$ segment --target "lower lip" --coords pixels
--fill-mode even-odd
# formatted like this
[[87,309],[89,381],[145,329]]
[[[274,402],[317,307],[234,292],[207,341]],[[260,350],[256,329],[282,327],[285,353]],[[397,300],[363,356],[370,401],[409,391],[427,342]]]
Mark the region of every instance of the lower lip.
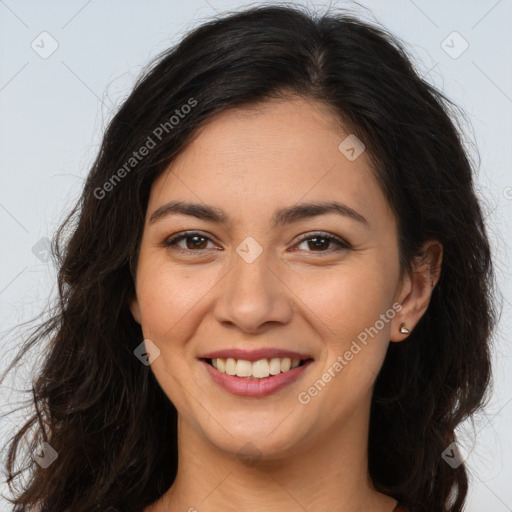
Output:
[[260,379],[249,379],[241,377],[233,376],[221,372],[216,369],[206,361],[202,359],[202,363],[206,366],[206,369],[215,382],[234,395],[246,397],[264,397],[273,394],[293,382],[302,374],[313,360],[308,360],[302,365],[286,372]]

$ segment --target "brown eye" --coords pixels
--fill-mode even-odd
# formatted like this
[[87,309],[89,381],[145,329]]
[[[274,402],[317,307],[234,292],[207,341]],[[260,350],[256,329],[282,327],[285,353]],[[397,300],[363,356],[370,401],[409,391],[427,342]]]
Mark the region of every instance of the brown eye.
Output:
[[[187,232],[175,237],[166,240],[164,244],[166,247],[174,249],[176,247],[177,251],[192,252],[198,252],[207,249],[208,241],[212,241],[207,237],[198,232]],[[184,245],[180,245],[178,244],[184,240]]]
[[[349,249],[350,245],[343,240],[333,235],[326,233],[316,233],[312,235],[307,235],[301,239],[299,245],[305,242],[307,242],[309,250],[308,252],[333,252],[338,251],[344,249]],[[333,251],[326,251],[331,244],[334,244],[338,247]]]
[[[195,236],[191,237],[187,236],[188,237],[182,238],[187,241],[186,246],[187,244],[187,249],[202,249],[206,248],[205,245],[204,241],[207,238],[199,236]],[[191,241],[191,243],[187,242]]]

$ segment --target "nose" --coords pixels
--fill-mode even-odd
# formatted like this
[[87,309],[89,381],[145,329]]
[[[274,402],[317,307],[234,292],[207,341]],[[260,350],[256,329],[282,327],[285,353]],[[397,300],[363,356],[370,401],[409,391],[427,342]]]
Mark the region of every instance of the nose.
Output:
[[284,325],[290,322],[293,314],[292,300],[292,293],[279,274],[279,264],[273,264],[264,251],[259,257],[250,263],[235,253],[233,257],[233,264],[218,288],[218,298],[215,304],[214,315],[218,322],[230,327],[236,327],[244,332],[252,334],[262,332],[273,325],[280,324]]

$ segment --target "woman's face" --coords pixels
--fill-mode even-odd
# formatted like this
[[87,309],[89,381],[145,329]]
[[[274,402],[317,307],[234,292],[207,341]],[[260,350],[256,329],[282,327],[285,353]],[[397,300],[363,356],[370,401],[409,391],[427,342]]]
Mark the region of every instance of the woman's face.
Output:
[[[409,290],[400,280],[396,221],[371,171],[364,147],[342,127],[323,105],[299,98],[224,112],[211,119],[152,187],[137,268],[136,295],[130,307],[144,334],[160,351],[150,366],[162,388],[179,412],[180,423],[211,446],[235,453],[249,445],[263,456],[279,458],[299,448],[318,445],[344,429],[360,428],[367,417],[373,384],[383,361],[390,339],[404,339],[398,332],[401,320],[397,306]],[[186,214],[168,206],[172,202],[198,205]],[[339,203],[340,209],[305,208],[309,203]],[[172,240],[186,231],[192,231],[186,239]]]

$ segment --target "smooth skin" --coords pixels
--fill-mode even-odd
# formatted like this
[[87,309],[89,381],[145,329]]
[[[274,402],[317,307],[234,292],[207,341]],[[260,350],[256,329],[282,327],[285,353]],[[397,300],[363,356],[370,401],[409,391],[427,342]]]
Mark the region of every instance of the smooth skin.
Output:
[[[144,512],[289,511],[392,512],[397,500],[375,490],[368,476],[367,441],[372,390],[390,342],[400,342],[408,336],[399,332],[401,322],[412,330],[426,310],[439,275],[443,248],[436,240],[425,243],[425,261],[415,263],[415,272],[400,279],[396,220],[372,172],[366,151],[352,162],[337,148],[350,133],[324,104],[291,96],[219,113],[198,130],[195,138],[152,185],[136,274],[136,295],[129,305],[133,316],[141,325],[145,339],[150,339],[161,351],[150,367],[161,387],[178,410],[179,468],[173,487]],[[231,348],[255,349],[260,347],[289,349],[308,354],[315,360],[296,381],[264,399],[234,396],[213,381],[199,358],[212,350]],[[351,345],[358,335],[391,310],[396,302],[402,307],[307,405],[299,402],[298,395],[311,387]],[[345,204],[366,218],[368,225],[335,212],[300,219],[273,228],[271,220],[275,210],[311,201],[335,201]],[[221,223],[172,212],[150,223],[152,213],[172,200],[208,205],[224,212],[227,220]],[[236,250],[250,236],[261,246],[262,253],[249,264]],[[318,230],[348,241],[349,249],[323,239]],[[166,246],[166,242],[188,229],[201,233]],[[237,455],[249,448],[255,454],[251,460]],[[309,240],[300,241],[298,236],[311,233]]]

